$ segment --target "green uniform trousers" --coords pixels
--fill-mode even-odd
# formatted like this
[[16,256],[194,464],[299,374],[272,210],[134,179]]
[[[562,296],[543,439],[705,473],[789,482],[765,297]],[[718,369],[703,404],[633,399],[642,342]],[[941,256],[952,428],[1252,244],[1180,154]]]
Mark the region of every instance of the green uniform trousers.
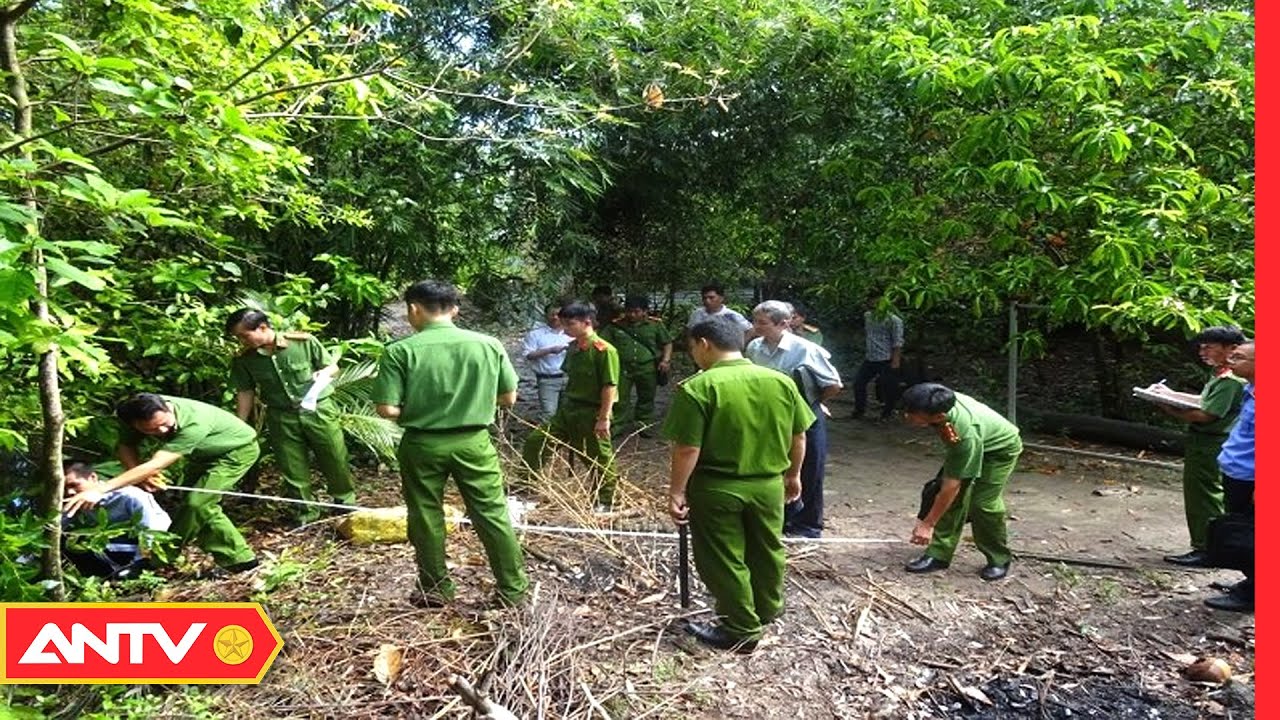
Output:
[[618,478],[611,438],[597,438],[594,431],[598,410],[597,406],[578,403],[562,399],[559,408],[547,425],[538,428],[528,436],[522,448],[522,459],[534,475],[540,473],[550,452],[553,439],[568,445],[573,451],[572,456],[584,457],[590,465],[593,487],[597,503],[612,506]]
[[1020,452],[1009,455],[985,456],[982,473],[978,478],[962,481],[961,490],[950,507],[938,521],[925,554],[938,560],[950,562],[961,539],[966,518],[972,523],[974,542],[991,565],[1007,565],[1011,560],[1011,552],[1008,546],[1007,521],[1003,492],[1020,456]]
[[512,603],[519,602],[527,592],[528,582],[524,568],[523,554],[510,520],[498,455],[486,429],[431,432],[406,429],[397,452],[401,470],[403,495],[406,503],[408,537],[415,550],[421,588],[426,593],[450,600],[455,594],[455,586],[448,576],[445,547],[446,531],[443,504],[445,483],[450,477],[456,483],[472,525],[484,548],[501,598]]
[[1186,436],[1183,471],[1184,510],[1192,549],[1204,551],[1207,547],[1208,526],[1211,520],[1224,514],[1224,491],[1217,459],[1225,437],[1188,432]]
[[740,639],[755,639],[762,633],[762,626],[781,614],[784,603],[785,552],[782,541],[784,490],[781,478],[729,479],[699,477],[695,472],[686,491],[691,542],[698,575],[715,600],[715,608],[725,631]]
[[[653,362],[622,366],[618,392],[618,399],[615,405],[615,423],[619,428],[634,421],[644,425],[651,424],[654,420],[657,385],[657,369]],[[635,400],[634,407],[632,403],[633,395]]]
[[[183,544],[194,541],[196,545],[213,556],[219,566],[234,565],[252,560],[256,554],[221,508],[222,495],[195,492],[185,494],[184,501],[173,516],[169,532],[179,537]],[[259,457],[259,445],[254,441],[211,460],[204,461],[188,458],[184,485],[215,490],[232,490]]]
[[[269,409],[266,416],[269,440],[288,495],[300,499],[310,501],[315,499],[311,479],[308,448],[314,453],[318,468],[327,481],[328,492],[335,503],[355,505],[354,482],[343,434],[338,420],[337,411],[331,402],[321,401],[316,412],[293,410]],[[320,517],[320,509],[309,506],[300,506],[299,519],[307,523]]]

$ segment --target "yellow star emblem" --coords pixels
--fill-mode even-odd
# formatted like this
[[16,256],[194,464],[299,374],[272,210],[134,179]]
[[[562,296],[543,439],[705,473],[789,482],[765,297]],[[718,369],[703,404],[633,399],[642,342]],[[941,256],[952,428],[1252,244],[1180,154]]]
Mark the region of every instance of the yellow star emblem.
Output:
[[228,665],[238,665],[249,659],[253,649],[253,639],[246,629],[238,625],[226,625],[215,634],[214,641],[214,651],[219,660]]

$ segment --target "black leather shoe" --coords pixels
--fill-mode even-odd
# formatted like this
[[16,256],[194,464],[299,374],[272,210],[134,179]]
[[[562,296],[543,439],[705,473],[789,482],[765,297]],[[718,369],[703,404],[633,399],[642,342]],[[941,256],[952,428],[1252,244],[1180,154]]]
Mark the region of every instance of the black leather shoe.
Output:
[[718,649],[729,650],[745,654],[753,652],[757,646],[757,640],[738,638],[725,631],[721,626],[710,623],[688,622],[685,630],[701,643]]
[[999,565],[989,564],[981,570],[980,577],[985,581],[995,581],[1003,579],[1007,576],[1009,569],[1009,564]]
[[925,573],[944,570],[949,567],[949,562],[944,561],[925,555],[905,564],[905,570],[910,573]]
[[1210,567],[1208,555],[1203,551],[1195,550],[1179,555],[1170,555],[1164,556],[1163,560],[1169,563],[1185,567]]
[[1236,593],[1228,593],[1224,595],[1211,597],[1204,600],[1204,604],[1209,607],[1214,609],[1242,613],[1254,613],[1254,603],[1252,598],[1244,597]]
[[245,572],[258,567],[259,563],[258,558],[254,558],[247,561],[226,566],[223,569],[229,573],[234,574]]

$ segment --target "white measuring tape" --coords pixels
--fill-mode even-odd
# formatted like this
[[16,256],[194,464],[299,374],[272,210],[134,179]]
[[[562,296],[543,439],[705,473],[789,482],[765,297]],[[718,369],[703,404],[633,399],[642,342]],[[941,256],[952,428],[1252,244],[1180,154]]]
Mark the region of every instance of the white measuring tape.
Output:
[[[534,533],[558,535],[580,535],[641,538],[676,541],[679,536],[673,532],[621,530],[565,526],[535,525],[523,523],[512,523],[513,529]],[[384,510],[388,508],[373,508],[357,505],[348,505],[319,501],[310,501],[285,497],[173,485],[165,485],[164,489],[195,493],[204,493],[335,509],[346,511],[363,510],[367,511]],[[783,542],[797,544],[858,545],[897,544],[905,541],[895,539],[826,537],[820,538],[783,537]],[[464,516],[452,520],[460,524],[472,524],[471,519]]]

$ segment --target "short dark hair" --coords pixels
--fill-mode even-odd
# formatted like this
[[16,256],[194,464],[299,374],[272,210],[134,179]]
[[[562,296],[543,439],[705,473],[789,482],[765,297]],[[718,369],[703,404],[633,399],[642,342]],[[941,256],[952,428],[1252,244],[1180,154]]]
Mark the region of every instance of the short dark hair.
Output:
[[233,312],[227,319],[225,325],[225,333],[230,334],[240,327],[255,329],[263,325],[271,326],[269,317],[265,312],[252,308],[243,308]]
[[558,315],[563,320],[588,320],[594,323],[597,314],[595,308],[589,304],[577,302],[573,302],[561,307]]
[[1229,326],[1212,326],[1206,328],[1196,335],[1193,341],[1197,346],[1201,344],[1215,344],[1236,346],[1243,344],[1248,341],[1239,327]]
[[648,310],[650,306],[649,299],[646,295],[628,295],[625,300],[624,309],[641,309]]
[[435,313],[441,313],[458,306],[460,301],[460,293],[457,287],[451,283],[437,280],[424,280],[409,286],[404,293],[404,302],[418,305],[428,312]]
[[96,471],[93,465],[89,463],[77,461],[71,461],[64,464],[63,469],[64,476],[72,476],[76,477],[87,478],[95,473]]
[[118,403],[115,407],[117,418],[127,424],[149,420],[158,412],[166,411],[168,407],[163,397],[157,394],[144,392],[132,396]]
[[559,300],[558,300],[547,303],[544,307],[543,310],[544,315],[550,313],[553,309],[558,311],[565,303]]
[[952,390],[938,383],[925,382],[917,384],[910,387],[904,392],[901,398],[903,409],[908,412],[918,412],[930,414],[943,413],[947,412],[955,406],[956,396]]
[[601,284],[594,287],[591,292],[591,296],[594,297],[601,295],[613,296],[612,288],[608,285]]
[[718,282],[710,282],[701,287],[701,294],[705,294],[709,292],[714,292],[723,297],[725,294],[724,288],[722,284]]
[[689,330],[690,339],[704,338],[712,345],[720,350],[729,351],[741,350],[744,336],[743,330],[735,323],[725,318],[713,317],[695,324]]
[[791,301],[792,313],[794,315],[803,317],[807,319],[809,315],[808,307],[799,301]]

